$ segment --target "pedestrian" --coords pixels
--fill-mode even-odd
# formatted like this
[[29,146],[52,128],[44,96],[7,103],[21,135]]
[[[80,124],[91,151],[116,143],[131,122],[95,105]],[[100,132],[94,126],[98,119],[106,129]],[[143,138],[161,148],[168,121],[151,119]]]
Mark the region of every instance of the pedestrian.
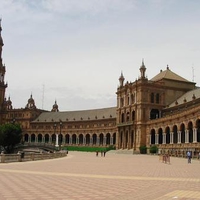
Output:
[[96,155],[98,158],[98,151],[96,151]]
[[104,158],[106,154],[106,151],[102,152],[104,153]]
[[101,149],[101,157],[103,157],[103,151]]
[[191,163],[191,152],[189,150],[187,153],[188,163]]

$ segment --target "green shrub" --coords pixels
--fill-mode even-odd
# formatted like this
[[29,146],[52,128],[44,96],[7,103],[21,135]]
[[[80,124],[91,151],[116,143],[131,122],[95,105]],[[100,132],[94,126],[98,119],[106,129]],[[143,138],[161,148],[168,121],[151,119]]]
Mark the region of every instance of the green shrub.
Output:
[[146,154],[147,152],[147,147],[144,145],[139,147],[141,155],[142,154]]
[[62,148],[69,151],[81,151],[88,152],[105,151],[114,150],[115,148],[114,146],[104,147],[99,147],[83,146],[66,146]]
[[155,145],[154,145],[150,147],[150,153],[154,154],[158,152],[158,147]]

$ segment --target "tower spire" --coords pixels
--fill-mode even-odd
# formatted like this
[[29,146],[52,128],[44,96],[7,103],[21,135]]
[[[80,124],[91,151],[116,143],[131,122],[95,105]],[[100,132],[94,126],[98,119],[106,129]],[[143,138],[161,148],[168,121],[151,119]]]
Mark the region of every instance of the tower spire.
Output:
[[124,86],[123,85],[125,79],[123,75],[123,72],[121,72],[121,74],[119,78],[120,86]]
[[146,68],[144,64],[144,59],[142,59],[142,64],[140,68],[141,76],[141,78],[145,78],[145,74]]
[[1,34],[2,28],[1,23],[2,19],[0,17],[0,63],[2,66],[2,48],[4,44],[3,45],[3,40]]
[[[3,106],[2,108],[3,104],[5,95],[5,91],[7,87],[7,84],[5,84],[4,80],[6,69],[5,65],[3,65],[2,60],[2,50],[4,43],[3,45],[3,40],[1,34],[2,28],[1,23],[2,19],[0,17],[0,113],[2,109],[3,111]],[[1,120],[0,122],[1,124]]]

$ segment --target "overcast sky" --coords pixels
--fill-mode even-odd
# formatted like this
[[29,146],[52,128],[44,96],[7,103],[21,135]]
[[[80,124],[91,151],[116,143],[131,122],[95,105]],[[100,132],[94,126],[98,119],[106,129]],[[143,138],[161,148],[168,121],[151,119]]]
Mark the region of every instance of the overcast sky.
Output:
[[143,58],[147,69],[146,74],[150,79],[157,75],[161,69],[165,70],[167,65],[174,72],[190,81],[194,80],[200,86],[200,0],[194,0],[0,0],[0,16],[2,20],[2,35],[4,43],[3,52],[3,62],[6,66],[6,80],[9,84],[5,95],[11,98],[14,108],[24,108],[32,93],[36,107],[51,110],[56,99],[60,111],[75,110],[82,110],[116,106],[116,93],[119,83],[118,79],[122,71],[126,81],[135,81],[139,75],[139,69]]

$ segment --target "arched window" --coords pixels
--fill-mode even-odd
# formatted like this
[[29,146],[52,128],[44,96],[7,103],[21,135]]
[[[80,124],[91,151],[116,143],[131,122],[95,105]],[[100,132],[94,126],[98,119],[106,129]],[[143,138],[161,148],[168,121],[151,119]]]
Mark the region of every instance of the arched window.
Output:
[[136,120],[135,119],[135,111],[132,111],[132,121]]
[[152,109],[150,113],[150,119],[156,119],[160,117],[159,114],[159,110],[157,109]]
[[123,107],[124,105],[124,100],[125,99],[121,98],[120,103],[120,107]]
[[150,100],[151,98],[151,103],[154,103],[154,93],[151,93]]
[[130,118],[129,114],[130,116],[129,112],[127,112],[126,117],[126,121],[128,122]]
[[156,103],[159,104],[160,102],[160,96],[157,92],[156,97]]
[[124,120],[124,113],[122,113],[121,116],[121,121],[123,124]]

